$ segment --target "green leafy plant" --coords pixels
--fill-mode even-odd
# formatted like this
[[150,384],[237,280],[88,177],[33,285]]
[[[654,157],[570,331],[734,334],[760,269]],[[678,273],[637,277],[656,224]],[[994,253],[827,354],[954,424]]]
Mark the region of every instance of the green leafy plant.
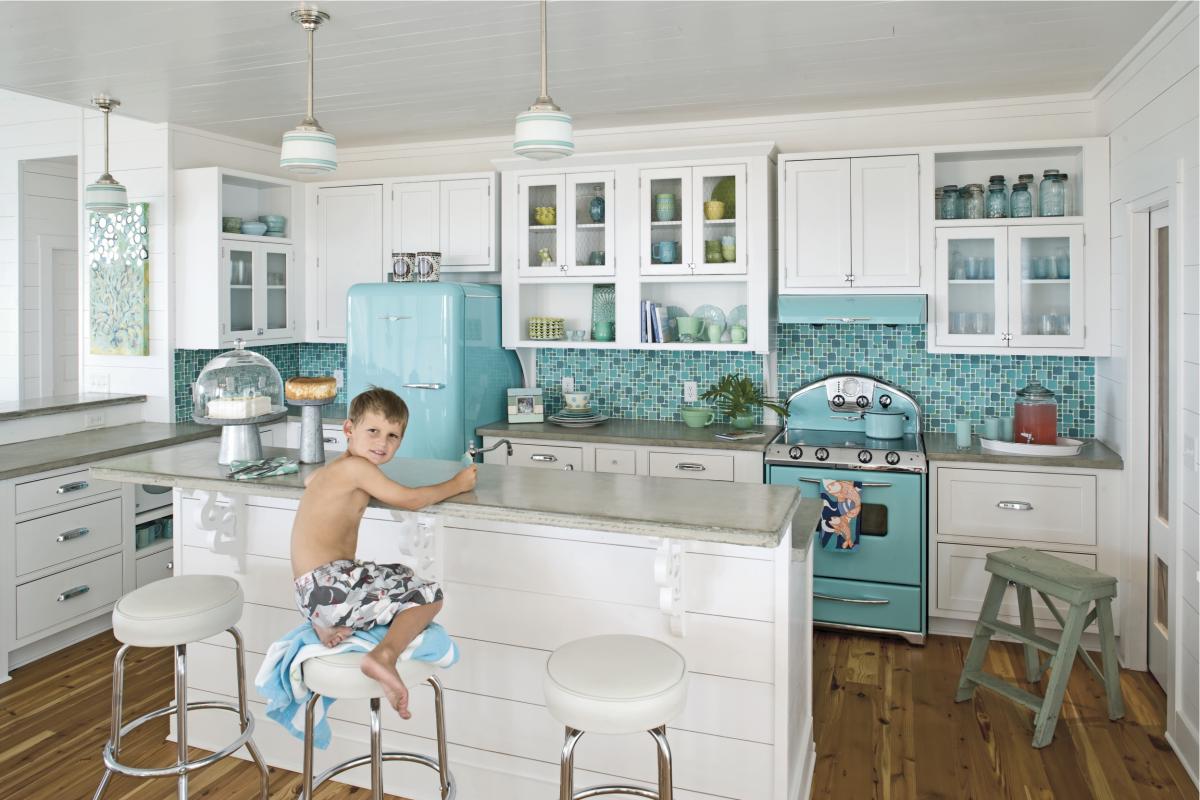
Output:
[[715,401],[718,408],[732,419],[752,412],[759,407],[770,409],[785,419],[789,414],[787,409],[770,398],[764,398],[759,389],[750,378],[742,375],[727,374],[712,385],[701,395],[703,399]]

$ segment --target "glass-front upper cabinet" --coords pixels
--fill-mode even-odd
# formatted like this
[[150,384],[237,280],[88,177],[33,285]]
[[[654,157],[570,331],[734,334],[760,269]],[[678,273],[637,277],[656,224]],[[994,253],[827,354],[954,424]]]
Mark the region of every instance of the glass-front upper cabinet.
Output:
[[939,344],[957,344],[965,346],[1005,347],[1007,300],[1007,240],[1004,227],[963,229],[938,229],[936,241],[936,264],[938,285],[941,289],[937,310],[937,335]]
[[227,302],[221,327],[222,341],[227,344],[239,338],[249,341],[286,338],[294,334],[293,293],[294,286],[292,249],[290,245],[245,244],[241,242],[227,241],[223,248],[225,255],[223,273]]
[[1057,226],[1050,225],[1009,229],[1010,275],[1009,297],[1010,313],[1010,347],[1080,347],[1084,346],[1083,315],[1084,302],[1083,281],[1083,230],[1081,225]]
[[642,170],[640,178],[641,273],[645,275],[710,275],[743,274],[747,273],[748,253],[745,244],[745,217],[737,212],[746,210],[746,170],[744,164]]
[[610,276],[615,274],[614,175],[610,172],[521,177],[518,182],[518,274],[524,276]]

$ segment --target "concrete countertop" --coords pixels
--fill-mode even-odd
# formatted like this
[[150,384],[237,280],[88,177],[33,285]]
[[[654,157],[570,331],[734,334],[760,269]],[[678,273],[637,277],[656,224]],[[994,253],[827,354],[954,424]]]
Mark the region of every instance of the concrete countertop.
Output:
[[[347,419],[348,413],[348,404],[333,403],[325,406],[321,406],[321,419],[323,424],[335,424],[340,425]],[[287,415],[289,419],[294,419],[299,420],[302,413],[302,407],[287,404]]]
[[476,428],[477,435],[507,438],[590,442],[605,442],[641,446],[655,446],[764,452],[766,447],[780,428],[776,426],[755,426],[752,430],[765,434],[758,438],[739,441],[727,441],[715,438],[714,434],[738,430],[728,424],[715,424],[702,428],[692,428],[681,422],[619,419],[614,418],[602,424],[585,428],[569,428],[550,423],[511,423],[500,421]]
[[[789,525],[810,535],[820,517],[820,502],[803,501],[795,487],[630,476],[479,464],[477,489],[425,509],[423,513],[444,514],[459,518],[547,526],[760,547],[777,547]],[[114,459],[95,466],[92,473],[101,479],[293,499],[301,498],[306,477],[318,466],[302,464],[298,474],[240,482],[227,477],[228,469],[217,464],[218,442],[191,443]],[[446,480],[462,467],[459,462],[399,458],[382,467],[391,479],[408,486],[426,485]],[[264,447],[264,456],[298,456],[298,450]]]
[[50,438],[38,439],[0,446],[0,480],[88,463],[119,456],[216,436],[220,433],[220,427],[186,423],[151,423],[146,422],[97,429]]
[[74,411],[87,408],[137,403],[145,403],[146,395],[134,395],[103,393],[81,393],[32,398],[0,403],[0,422],[30,417]]
[[1120,456],[1096,439],[1085,439],[1083,447],[1077,455],[1048,457],[1003,454],[981,449],[979,436],[973,437],[970,448],[959,450],[956,446],[954,433],[924,433],[923,438],[927,459],[931,461],[948,462],[966,462],[1005,465],[1021,465],[1083,469],[1123,470],[1123,462]]

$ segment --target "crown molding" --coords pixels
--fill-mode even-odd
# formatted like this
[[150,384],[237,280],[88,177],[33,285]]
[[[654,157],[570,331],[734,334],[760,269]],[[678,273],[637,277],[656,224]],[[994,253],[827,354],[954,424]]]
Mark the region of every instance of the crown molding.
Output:
[[[1150,57],[1147,53],[1151,46],[1173,28],[1181,29],[1196,17],[1198,5],[1195,0],[1177,0],[1147,32],[1087,94],[1092,100],[1096,100],[1103,94],[1113,88],[1115,82],[1145,56]],[[1185,16],[1189,10],[1191,15]]]

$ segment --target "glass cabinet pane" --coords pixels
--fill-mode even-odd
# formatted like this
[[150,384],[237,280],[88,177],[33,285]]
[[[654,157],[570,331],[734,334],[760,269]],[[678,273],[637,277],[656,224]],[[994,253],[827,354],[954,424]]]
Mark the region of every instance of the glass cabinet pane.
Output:
[[990,238],[954,238],[947,241],[948,313],[948,333],[954,335],[992,336],[997,333],[996,282],[996,239]]
[[556,267],[560,264],[558,249],[558,224],[563,221],[560,214],[558,185],[554,183],[528,185],[526,193],[527,201],[526,215],[527,251],[524,256],[531,267]]
[[682,263],[684,231],[683,223],[684,205],[687,201],[682,176],[650,178],[648,209],[644,210],[650,214],[649,264],[669,265]]
[[696,200],[698,207],[694,209],[695,218],[702,220],[703,240],[702,261],[707,264],[730,263],[738,261],[737,222],[736,198],[740,193],[738,184],[739,176],[732,174],[704,174],[699,181],[701,191]]
[[266,259],[267,325],[268,329],[284,329],[288,327],[287,296],[288,289],[287,282],[287,254],[280,252],[266,252]]
[[251,250],[231,249],[228,262],[229,277],[229,323],[230,331],[247,331],[253,329],[253,254]]
[[572,265],[577,267],[592,266],[606,266],[611,255],[606,250],[606,228],[608,216],[608,205],[611,200],[604,182],[589,183],[579,182],[567,187],[574,190],[573,207],[573,251],[570,255]]
[[1072,332],[1072,266],[1070,237],[1021,237],[1019,245],[1020,294],[1020,333],[1025,336],[1070,336]]

